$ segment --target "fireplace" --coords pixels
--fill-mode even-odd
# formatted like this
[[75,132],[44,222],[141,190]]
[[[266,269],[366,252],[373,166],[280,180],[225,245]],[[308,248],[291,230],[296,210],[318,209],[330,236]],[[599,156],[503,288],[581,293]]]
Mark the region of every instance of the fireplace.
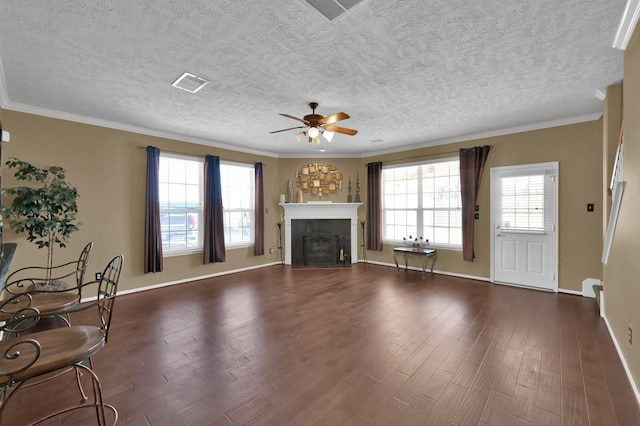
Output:
[[285,257],[285,263],[297,267],[345,267],[357,262],[357,250],[358,246],[357,229],[357,209],[363,203],[281,203],[280,205],[285,211],[284,223],[285,235],[284,239]]
[[292,267],[339,267],[351,266],[350,219],[292,219],[291,224],[291,240],[292,252],[291,263]]

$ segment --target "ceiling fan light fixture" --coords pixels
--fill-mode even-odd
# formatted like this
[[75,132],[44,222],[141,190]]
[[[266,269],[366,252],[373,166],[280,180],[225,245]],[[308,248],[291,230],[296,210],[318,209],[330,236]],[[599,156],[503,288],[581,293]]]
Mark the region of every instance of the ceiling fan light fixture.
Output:
[[314,139],[318,137],[319,133],[319,131],[317,127],[310,127],[309,131],[308,129],[308,134],[310,138]]
[[331,142],[336,133],[340,133],[352,136],[357,135],[357,130],[342,127],[334,125],[333,123],[350,118],[348,114],[340,112],[325,117],[314,112],[318,106],[317,102],[310,102],[308,106],[312,109],[312,113],[301,118],[288,114],[280,113],[279,115],[295,120],[303,124],[302,126],[287,128],[270,132],[271,134],[297,129],[308,129],[304,131],[297,130],[295,136],[298,142],[306,137],[309,143],[318,145],[323,141]]
[[322,134],[325,139],[329,142],[331,142],[335,134],[336,133],[331,131],[325,130],[324,130]]

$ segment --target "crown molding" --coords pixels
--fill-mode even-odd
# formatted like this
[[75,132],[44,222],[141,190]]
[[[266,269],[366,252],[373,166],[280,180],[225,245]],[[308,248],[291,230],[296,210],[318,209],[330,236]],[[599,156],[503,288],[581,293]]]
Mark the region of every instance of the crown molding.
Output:
[[536,123],[508,128],[472,134],[469,134],[425,142],[413,145],[403,146],[402,149],[375,151],[362,156],[362,158],[367,158],[375,156],[413,150],[423,148],[469,141],[501,136],[538,130],[598,120],[602,116],[601,112],[588,114],[543,122]]
[[628,0],[620,23],[614,39],[612,47],[622,50],[625,50],[633,34],[640,16],[640,0]]
[[202,145],[244,153],[269,157],[278,158],[277,153],[246,149],[234,145],[206,139],[190,137],[180,134],[160,131],[132,125],[128,125],[120,123],[73,114],[43,108],[8,102],[3,109],[37,115],[74,122],[118,130],[150,136],[169,139]]
[[146,135],[219,148],[238,152],[275,158],[368,158],[380,155],[395,153],[436,146],[500,136],[574,124],[597,120],[602,116],[601,112],[571,117],[509,128],[459,136],[424,142],[417,144],[404,146],[398,149],[375,151],[364,154],[341,154],[333,155],[329,152],[323,153],[288,154],[268,152],[255,150],[243,149],[237,146],[210,140],[190,137],[184,135],[154,130],[137,126],[129,125],[72,114],[57,111],[43,108],[14,103],[8,103],[3,109],[43,116],[58,119]]

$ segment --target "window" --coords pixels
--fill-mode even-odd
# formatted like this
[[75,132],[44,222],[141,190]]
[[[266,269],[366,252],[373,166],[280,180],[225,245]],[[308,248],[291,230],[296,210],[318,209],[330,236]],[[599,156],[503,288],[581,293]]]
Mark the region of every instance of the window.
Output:
[[383,234],[383,241],[399,242],[410,236],[427,238],[433,245],[452,248],[461,248],[462,241],[461,199],[460,190],[459,159],[451,159],[394,167],[385,167],[382,172]]
[[[164,254],[171,255],[203,251],[203,234],[204,202],[204,160],[200,158],[161,153],[159,169],[161,235]],[[249,245],[254,243],[254,166],[221,162],[221,182],[224,211],[223,215],[225,242],[226,247]]]
[[166,154],[161,154],[159,168],[160,211],[161,235],[164,253],[176,253],[188,251],[197,251],[202,249],[203,243],[201,226],[203,215],[203,172],[204,164],[202,160],[198,158]]
[[504,231],[545,232],[545,175],[534,175],[527,176],[503,177],[500,182],[501,188],[501,198],[500,202],[501,210],[501,226]]
[[252,244],[254,241],[254,176],[255,172],[253,166],[229,163],[221,163],[221,180],[224,211],[224,225],[225,243],[227,246]]

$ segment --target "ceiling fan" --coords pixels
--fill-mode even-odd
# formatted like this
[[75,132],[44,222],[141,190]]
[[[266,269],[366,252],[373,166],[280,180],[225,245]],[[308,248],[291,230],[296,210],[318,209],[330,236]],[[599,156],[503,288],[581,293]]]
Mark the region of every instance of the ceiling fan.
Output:
[[300,126],[269,132],[275,133],[308,127],[309,130],[300,132],[295,135],[298,141],[302,140],[304,137],[308,137],[309,143],[320,144],[320,134],[330,143],[335,132],[352,136],[357,134],[357,130],[331,125],[333,123],[350,118],[348,114],[341,112],[326,117],[316,114],[315,110],[318,106],[318,102],[312,102],[308,105],[312,110],[312,114],[306,115],[302,118],[300,118],[287,114],[280,113],[279,115],[299,121],[305,124],[305,126]]

